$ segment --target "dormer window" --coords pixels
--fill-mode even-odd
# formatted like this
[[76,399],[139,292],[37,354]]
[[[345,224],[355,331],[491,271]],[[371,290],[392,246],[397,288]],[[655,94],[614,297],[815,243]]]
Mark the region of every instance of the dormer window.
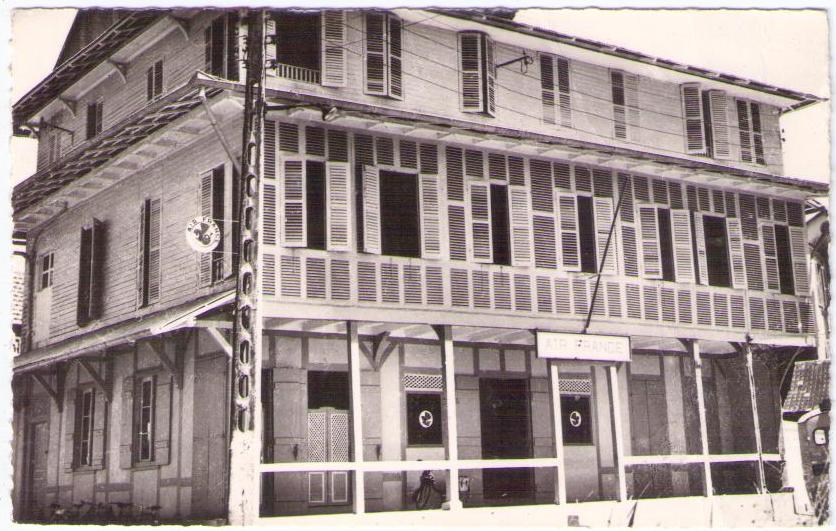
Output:
[[495,88],[496,70],[494,58],[494,44],[492,39],[483,32],[459,32],[460,89],[462,111],[482,113],[495,116],[496,101]]
[[102,129],[103,103],[101,100],[87,105],[86,128],[86,139],[91,139],[101,133]]

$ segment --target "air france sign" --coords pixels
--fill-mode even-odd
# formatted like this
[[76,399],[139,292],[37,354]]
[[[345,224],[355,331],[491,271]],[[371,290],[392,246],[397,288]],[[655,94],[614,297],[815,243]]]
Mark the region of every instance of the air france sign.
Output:
[[538,331],[536,335],[537,347],[537,357],[547,359],[556,359],[613,362],[630,362],[630,337],[549,332]]

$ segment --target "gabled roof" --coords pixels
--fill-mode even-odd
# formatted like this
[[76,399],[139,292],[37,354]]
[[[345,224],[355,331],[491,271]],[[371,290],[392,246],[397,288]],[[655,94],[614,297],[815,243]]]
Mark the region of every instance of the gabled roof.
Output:
[[480,9],[430,9],[426,11],[463,19],[561,43],[654,66],[740,87],[793,100],[797,102],[789,107],[791,111],[826,99],[811,94],[800,92],[729,74],[684,64],[621,47],[545,29],[514,21],[502,16],[497,16]]
[[829,360],[797,361],[794,366],[792,379],[788,393],[782,407],[783,413],[805,413],[819,406],[823,400],[829,398],[830,366]]

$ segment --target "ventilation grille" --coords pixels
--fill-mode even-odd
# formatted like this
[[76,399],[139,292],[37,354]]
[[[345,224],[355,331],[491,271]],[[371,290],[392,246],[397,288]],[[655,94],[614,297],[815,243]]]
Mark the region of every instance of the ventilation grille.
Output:
[[425,374],[405,373],[402,378],[403,386],[405,391],[443,391],[443,377],[440,375]]
[[592,383],[590,379],[586,378],[560,378],[559,383],[559,389],[561,394],[584,395],[592,395]]

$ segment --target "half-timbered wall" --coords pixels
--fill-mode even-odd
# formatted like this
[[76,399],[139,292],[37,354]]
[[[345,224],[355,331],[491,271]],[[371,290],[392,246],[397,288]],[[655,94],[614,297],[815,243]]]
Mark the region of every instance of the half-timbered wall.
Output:
[[[529,315],[555,314],[576,319],[587,315],[596,277],[582,268],[583,236],[577,211],[582,198],[592,207],[594,272],[601,264],[614,211],[620,205],[593,315],[681,324],[690,327],[808,333],[811,328],[801,203],[641,174],[630,174],[585,164],[363,132],[354,132],[312,124],[268,120],[267,169],[264,182],[265,234],[264,292],[268,299],[379,306],[403,304],[426,308],[508,312]],[[421,258],[382,255],[379,187],[381,172],[389,170],[415,175],[420,184]],[[324,250],[307,249],[306,166],[312,160],[325,165],[328,202],[325,206],[329,239]],[[491,212],[486,190],[492,185],[505,186],[509,202],[511,267],[492,263]],[[710,285],[711,261],[722,257],[708,256],[703,220],[710,219],[724,223],[729,285]],[[785,228],[789,238],[792,271],[794,292],[781,294],[775,243],[775,224]],[[669,212],[673,282],[665,280],[658,210]]]

